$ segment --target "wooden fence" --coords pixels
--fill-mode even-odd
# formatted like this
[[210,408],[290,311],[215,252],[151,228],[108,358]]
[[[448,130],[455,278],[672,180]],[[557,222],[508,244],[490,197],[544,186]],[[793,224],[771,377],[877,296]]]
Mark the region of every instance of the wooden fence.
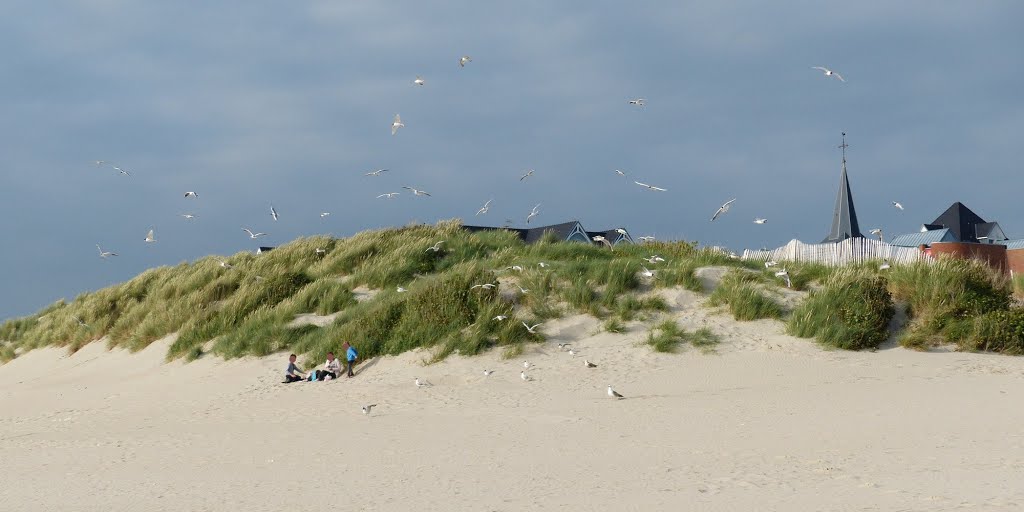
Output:
[[878,240],[862,238],[851,238],[838,243],[806,244],[794,239],[784,246],[773,250],[745,250],[741,258],[745,260],[758,261],[787,261],[817,263],[832,266],[839,266],[875,260],[885,261],[892,265],[913,263],[919,261],[932,261],[931,257],[917,248],[894,246]]

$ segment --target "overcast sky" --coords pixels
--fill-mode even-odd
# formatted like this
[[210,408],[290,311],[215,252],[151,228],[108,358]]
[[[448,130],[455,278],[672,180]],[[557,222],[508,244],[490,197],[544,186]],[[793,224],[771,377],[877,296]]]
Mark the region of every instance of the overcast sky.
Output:
[[[522,225],[531,206],[542,204],[535,222],[556,223],[578,218],[589,230],[626,226],[633,233],[742,249],[780,246],[792,239],[819,242],[828,232],[840,169],[840,131],[848,132],[850,180],[862,229],[881,227],[890,234],[914,231],[958,199],[1014,237],[1024,235],[1020,149],[1024,116],[1023,3],[1014,1],[714,2],[547,2],[300,1],[148,2],[110,0],[49,2],[6,1],[0,27],[0,161],[1,173],[0,319],[28,314],[55,300],[129,279],[146,268],[256,248],[241,226],[270,233],[263,243],[273,245],[318,232],[346,237],[361,230],[458,217],[478,223]],[[708,219],[720,203],[736,197],[732,211],[712,224]],[[846,84],[823,76],[811,66],[829,66],[847,78]],[[91,162],[104,159],[131,171],[131,178]],[[398,112],[407,126],[392,138],[389,125]],[[434,197],[412,198],[402,185],[426,189]],[[669,189],[659,194],[631,184],[634,179]],[[98,257],[96,243],[121,255],[105,261]],[[472,218],[487,198],[494,201],[489,215]],[[362,174],[378,167],[393,171],[375,179]],[[388,202],[374,197],[393,190],[404,194]],[[142,239],[154,227],[159,242],[147,246]],[[649,100],[642,110],[626,103],[637,96]],[[268,214],[272,203],[282,215],[275,223]],[[462,69],[457,60],[466,53],[474,60]],[[527,168],[537,169],[533,178],[517,181]],[[907,207],[902,213],[889,206],[894,199]],[[427,81],[422,88],[411,83],[418,74]],[[194,189],[198,200],[181,197]]]

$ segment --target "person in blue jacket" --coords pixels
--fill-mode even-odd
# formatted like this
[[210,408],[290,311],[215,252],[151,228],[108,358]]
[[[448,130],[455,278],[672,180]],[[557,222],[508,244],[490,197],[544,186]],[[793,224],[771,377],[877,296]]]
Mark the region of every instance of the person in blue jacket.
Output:
[[342,345],[346,352],[347,366],[346,364],[347,377],[351,377],[354,376],[353,371],[353,367],[358,357],[357,351],[347,342]]

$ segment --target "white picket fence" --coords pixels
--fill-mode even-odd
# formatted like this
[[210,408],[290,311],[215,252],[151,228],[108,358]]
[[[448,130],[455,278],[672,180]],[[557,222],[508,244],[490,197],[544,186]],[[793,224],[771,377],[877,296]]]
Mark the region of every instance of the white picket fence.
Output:
[[832,266],[840,266],[874,260],[883,260],[892,265],[913,263],[919,261],[932,261],[931,257],[917,248],[894,246],[878,240],[862,238],[851,238],[838,243],[806,244],[794,239],[784,246],[773,250],[744,250],[741,259],[761,262],[770,261],[787,261],[816,263]]

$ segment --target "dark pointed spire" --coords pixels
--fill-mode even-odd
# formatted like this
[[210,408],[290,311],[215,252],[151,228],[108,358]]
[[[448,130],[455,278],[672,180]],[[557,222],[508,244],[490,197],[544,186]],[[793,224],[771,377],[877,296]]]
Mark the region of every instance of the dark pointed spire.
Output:
[[836,200],[830,233],[821,243],[837,243],[849,238],[863,237],[860,231],[848,178],[846,166],[845,149],[850,146],[845,142],[845,132],[842,132],[843,140],[839,147],[842,151],[842,169],[839,189]]

